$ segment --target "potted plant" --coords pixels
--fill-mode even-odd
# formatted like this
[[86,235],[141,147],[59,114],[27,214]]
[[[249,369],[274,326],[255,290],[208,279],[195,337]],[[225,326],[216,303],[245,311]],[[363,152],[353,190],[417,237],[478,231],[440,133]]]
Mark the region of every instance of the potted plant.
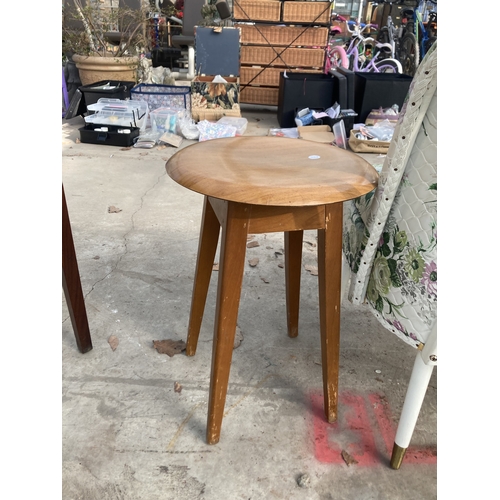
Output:
[[62,33],[63,53],[69,60],[73,60],[79,72],[82,85],[88,85],[103,80],[132,81],[137,82],[137,71],[141,55],[146,52],[148,44],[146,28],[149,15],[149,7],[142,5],[138,8],[120,7],[117,0],[70,0],[63,5],[63,18]]

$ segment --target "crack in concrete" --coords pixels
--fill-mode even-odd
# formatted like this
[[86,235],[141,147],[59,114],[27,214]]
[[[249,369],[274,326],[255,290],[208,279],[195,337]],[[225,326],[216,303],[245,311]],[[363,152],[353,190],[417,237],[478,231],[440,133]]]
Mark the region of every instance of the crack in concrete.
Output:
[[96,286],[116,271],[120,263],[123,258],[128,252],[127,239],[131,232],[135,230],[134,218],[140,210],[142,210],[145,197],[158,185],[162,177],[165,177],[166,171],[158,177],[156,182],[141,196],[140,201],[140,206],[131,216],[131,220],[132,226],[123,236],[125,251],[119,256],[118,260],[109,273],[104,276],[93,284],[91,289],[84,297],[85,299],[92,293]]
[[[125,250],[120,256],[118,260],[109,273],[104,276],[93,284],[91,288],[84,296],[84,302],[94,290],[97,285],[103,281],[114,272],[116,271],[123,257],[128,253],[127,242],[127,238],[130,233],[135,230],[134,217],[143,207],[144,200],[148,193],[154,189],[159,183],[162,177],[165,177],[166,171],[158,177],[156,182],[141,196],[140,201],[141,199],[140,207],[131,215],[131,219],[132,227],[123,235]],[[69,315],[63,319],[62,324],[63,325],[70,319]],[[153,281],[157,284],[158,278]]]

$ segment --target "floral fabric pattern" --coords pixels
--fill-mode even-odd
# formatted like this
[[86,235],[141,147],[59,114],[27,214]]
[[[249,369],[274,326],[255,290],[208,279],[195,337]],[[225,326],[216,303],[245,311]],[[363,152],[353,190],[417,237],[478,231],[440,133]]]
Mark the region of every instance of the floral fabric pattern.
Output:
[[[437,318],[437,95],[435,90],[425,115],[418,125],[415,142],[409,154],[405,168],[385,219],[377,242],[369,233],[375,233],[383,205],[388,200],[386,192],[395,168],[386,161],[380,175],[379,186],[374,192],[344,204],[343,250],[346,261],[351,271],[351,289],[365,279],[365,294],[360,298],[368,303],[378,320],[388,329],[412,346],[416,347],[425,342]],[[369,270],[366,279],[359,272],[363,266]],[[366,245],[375,245],[376,251],[369,253]]]
[[197,109],[226,109],[239,110],[239,84],[235,83],[219,83],[196,81],[191,82],[191,90],[192,108]]
[[[420,237],[410,241],[406,230],[401,230],[391,213],[388,225],[389,230],[382,233],[368,284],[366,298],[373,308],[384,318],[387,323],[396,329],[399,334],[419,343],[420,339],[409,325],[405,309],[412,308],[423,323],[430,327],[436,315],[437,299],[437,275],[436,248],[437,244],[436,231],[436,220],[432,221],[428,229],[429,239],[425,245]],[[433,184],[429,189],[437,193],[437,185]]]
[[151,84],[140,84],[130,90],[131,100],[140,100],[148,102],[149,112],[160,108],[183,109],[191,110],[191,88],[187,86],[174,86]]

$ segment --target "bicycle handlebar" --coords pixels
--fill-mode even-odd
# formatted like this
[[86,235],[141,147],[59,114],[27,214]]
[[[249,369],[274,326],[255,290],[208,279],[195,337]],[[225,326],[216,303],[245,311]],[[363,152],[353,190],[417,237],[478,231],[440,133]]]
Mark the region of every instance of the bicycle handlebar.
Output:
[[361,32],[369,28],[373,28],[378,29],[378,24],[371,24],[359,23],[359,25],[356,21],[352,21],[351,20],[347,21],[347,29],[350,33],[354,33],[356,31],[348,27],[357,26],[361,27],[360,32]]

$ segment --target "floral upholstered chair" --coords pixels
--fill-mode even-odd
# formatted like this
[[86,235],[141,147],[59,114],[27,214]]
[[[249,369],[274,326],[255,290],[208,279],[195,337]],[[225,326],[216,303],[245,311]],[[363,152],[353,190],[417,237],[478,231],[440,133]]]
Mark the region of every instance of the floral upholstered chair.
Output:
[[390,466],[398,470],[411,439],[433,368],[437,361],[437,82],[437,41],[420,64],[410,86],[381,172],[377,189],[368,195],[346,203],[344,207],[344,230],[343,235],[344,269],[350,277],[348,298],[352,302],[361,304],[366,302],[382,325],[418,350],[396,435]]

